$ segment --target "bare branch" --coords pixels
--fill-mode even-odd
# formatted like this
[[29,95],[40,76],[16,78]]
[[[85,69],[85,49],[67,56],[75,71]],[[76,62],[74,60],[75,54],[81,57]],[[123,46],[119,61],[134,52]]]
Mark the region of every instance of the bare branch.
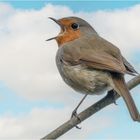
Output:
[[[79,112],[78,116],[81,120],[82,121],[83,121],[91,116],[100,110],[109,105],[113,103],[114,103],[114,99],[117,100],[120,96],[118,94],[114,94],[114,97],[108,96],[106,96],[102,99],[96,103],[92,105],[80,113]],[[55,139],[66,133],[68,131],[80,123],[78,119],[74,118],[71,119],[66,122],[50,133],[44,137],[43,136],[42,140]],[[135,77],[128,82],[127,85],[130,90],[135,87],[139,84],[140,84],[140,75],[139,75]],[[112,90],[111,92],[113,92]]]

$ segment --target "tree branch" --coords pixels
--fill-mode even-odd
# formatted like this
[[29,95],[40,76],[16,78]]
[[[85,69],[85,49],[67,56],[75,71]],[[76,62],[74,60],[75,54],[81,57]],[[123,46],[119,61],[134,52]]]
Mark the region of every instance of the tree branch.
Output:
[[[80,117],[81,122],[88,118],[100,110],[109,105],[113,103],[114,103],[114,99],[117,100],[120,96],[118,94],[114,94],[113,93],[114,97],[108,96],[109,95],[106,96],[102,99],[96,103],[92,105],[80,113],[78,115],[79,119]],[[44,137],[43,136],[42,140],[55,139],[66,133],[68,131],[80,123],[80,122],[77,118],[73,117],[73,118],[69,120],[50,133]],[[135,77],[128,82],[127,85],[130,90],[135,87],[139,84],[140,84],[140,75],[139,75]],[[113,92],[112,90],[111,92]]]

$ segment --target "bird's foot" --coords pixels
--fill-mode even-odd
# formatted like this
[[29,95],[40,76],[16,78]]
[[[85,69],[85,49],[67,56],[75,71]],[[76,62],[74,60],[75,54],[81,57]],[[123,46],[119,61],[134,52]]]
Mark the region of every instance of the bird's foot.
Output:
[[113,102],[115,105],[119,105],[116,103],[116,100],[113,100]]
[[116,102],[115,96],[117,93],[113,90],[109,90],[111,91],[108,91],[107,97],[112,98],[113,99],[113,103],[116,105],[118,105]]
[[[81,123],[81,119],[78,117],[77,110],[75,110],[72,112],[71,119],[74,117],[78,119],[77,120]],[[82,128],[77,125],[74,126],[78,129],[80,129]]]

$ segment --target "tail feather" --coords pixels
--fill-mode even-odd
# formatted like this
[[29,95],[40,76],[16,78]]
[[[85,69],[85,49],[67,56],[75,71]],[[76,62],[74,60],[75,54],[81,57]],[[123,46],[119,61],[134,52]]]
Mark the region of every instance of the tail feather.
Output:
[[114,86],[114,90],[121,96],[122,96],[126,104],[128,109],[131,116],[134,121],[139,121],[140,123],[140,116],[136,106],[132,97],[129,91],[129,89],[128,89],[123,76],[119,74],[120,75],[115,76],[114,75],[112,79],[113,79]]

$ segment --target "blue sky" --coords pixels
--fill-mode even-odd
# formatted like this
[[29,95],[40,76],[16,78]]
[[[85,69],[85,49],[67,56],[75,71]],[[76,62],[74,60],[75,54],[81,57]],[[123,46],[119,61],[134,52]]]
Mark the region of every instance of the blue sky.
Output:
[[53,1],[15,1],[7,2],[9,3],[15,7],[16,8],[29,9],[31,8],[38,9],[42,8],[45,4],[50,3],[54,4],[55,5],[67,5],[72,9],[75,11],[92,11],[104,9],[108,9],[121,8],[126,8],[136,4],[140,3],[139,1],[125,1],[127,0],[123,1],[82,1],[84,0],[80,1],[81,0],[73,1],[75,0],[71,1],[63,1],[59,0],[57,1],[51,0]]
[[[7,133],[11,138],[15,137],[22,138],[23,134],[26,135],[25,131],[28,128],[22,122],[20,117],[33,118],[31,122],[32,123],[28,129],[35,123],[34,118],[37,118],[31,113],[37,110],[38,115],[43,109],[47,118],[46,122],[52,129],[59,125],[56,124],[51,124],[55,122],[51,118],[57,119],[47,112],[54,114],[57,112],[56,116],[59,115],[58,119],[63,119],[61,112],[68,110],[66,113],[66,120],[68,119],[72,110],[79,100],[80,100],[83,95],[77,94],[67,87],[61,79],[56,68],[54,60],[54,55],[56,51],[56,46],[54,42],[47,44],[44,40],[51,35],[57,33],[58,29],[52,22],[45,19],[48,16],[52,15],[57,17],[65,15],[74,14],[82,16],[91,22],[94,21],[95,26],[102,36],[106,37],[118,45],[125,47],[120,48],[126,57],[133,63],[137,70],[140,70],[140,66],[139,62],[140,58],[139,53],[140,52],[138,35],[140,34],[139,25],[135,22],[130,22],[138,18],[134,16],[138,16],[137,9],[135,6],[140,4],[140,1],[98,1],[47,1],[1,1],[0,5],[2,10],[0,14],[0,18],[2,22],[0,25],[0,36],[6,38],[4,40],[0,40],[2,48],[1,53],[3,61],[0,61],[1,66],[0,83],[0,123],[5,122],[5,116],[10,120],[14,117],[17,122],[13,121],[12,125],[19,126],[24,130],[21,135],[11,134],[12,130],[11,127],[6,129]],[[77,139],[81,135],[81,140],[83,131],[89,126],[89,130],[93,130],[84,139],[140,139],[140,133],[139,135],[140,125],[132,121],[129,115],[126,107],[122,99],[117,100],[118,106],[111,106],[108,108],[101,111],[82,124],[83,130],[75,130],[70,133],[67,138],[71,137],[74,132]],[[133,96],[140,111],[140,102],[139,104],[140,97],[137,93],[139,92],[140,88],[136,88],[133,92]],[[45,130],[49,131],[47,127],[43,127],[42,133],[38,133],[36,137],[41,137]],[[84,108],[91,104],[93,96],[91,99],[86,99],[89,104],[85,102]],[[122,25],[125,21],[121,18],[122,16],[127,17],[128,24]],[[6,139],[8,137],[0,132],[0,138]],[[39,129],[37,125],[34,131],[27,135],[32,138],[30,135]],[[117,18],[121,20],[118,23],[112,20]],[[101,18],[105,18],[106,22],[100,22]],[[127,11],[132,16],[130,19],[127,15]],[[45,47],[48,45],[55,46],[54,48]],[[110,15],[111,20],[105,15]],[[100,124],[100,119],[103,119],[102,124]],[[130,28],[133,24],[136,28]],[[5,14],[9,9],[10,13]],[[30,123],[29,119],[23,121],[26,121]],[[96,127],[100,130],[95,131]],[[104,23],[103,28],[100,26]],[[60,9],[61,13],[57,13]],[[128,49],[125,48],[128,44]],[[62,92],[63,94],[58,93],[56,92]],[[53,53],[48,51],[55,51]],[[2,127],[0,124],[0,131]],[[44,12],[42,9],[45,7]],[[67,91],[70,95],[66,94]],[[125,33],[126,37],[123,37]],[[5,40],[9,39],[9,42]],[[35,120],[40,123],[39,120]],[[7,35],[7,30],[9,31]],[[94,102],[96,101],[96,96]],[[134,48],[131,46],[134,45]],[[102,118],[105,117],[105,120]],[[122,35],[122,37],[118,37]],[[56,97],[52,98],[56,95]]]

